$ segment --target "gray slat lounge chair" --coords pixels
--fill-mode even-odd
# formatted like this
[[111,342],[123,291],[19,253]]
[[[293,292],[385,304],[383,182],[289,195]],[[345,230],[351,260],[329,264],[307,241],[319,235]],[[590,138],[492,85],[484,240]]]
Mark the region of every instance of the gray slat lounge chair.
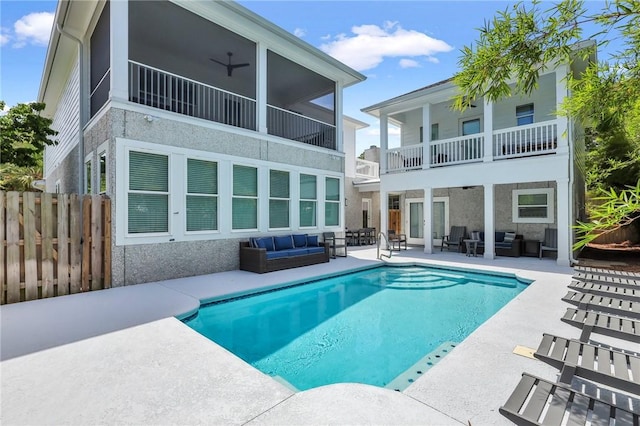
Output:
[[567,339],[545,333],[538,349],[534,354],[535,357],[563,371],[559,382],[570,384],[571,378],[575,375],[626,391],[636,394],[640,394],[640,357],[578,341],[574,339]]
[[589,342],[589,337],[592,332],[603,334],[633,342],[640,343],[640,322],[633,319],[609,315],[600,312],[588,311],[580,309],[568,308],[561,320],[576,327],[582,328],[582,332],[580,337],[580,341],[585,342]]
[[587,293],[581,293],[570,291],[561,299],[564,301],[577,306],[581,309],[597,311],[619,315],[640,320],[640,302],[637,302],[599,295]]
[[442,241],[441,250],[442,251],[446,244],[448,250],[451,250],[451,248],[455,248],[457,252],[461,252],[462,248],[463,241],[466,236],[466,226],[452,226],[449,235],[445,235]]
[[[347,247],[346,238],[342,237],[336,237],[334,232],[325,232],[321,235],[323,235],[323,241],[329,243],[330,254],[331,258],[335,259],[337,255],[338,256],[343,257],[347,257]],[[338,254],[338,250],[343,250],[343,255]]]
[[577,281],[572,281],[567,288],[574,290],[580,291],[580,292],[613,297],[640,302],[640,288],[636,289],[632,288],[623,287],[616,285],[610,285]]
[[576,273],[588,273],[592,274],[614,276],[635,279],[640,281],[640,273],[625,271],[611,270],[613,269],[598,268],[582,266],[575,266]]
[[540,242],[539,257],[541,260],[545,251],[553,251],[557,253],[558,249],[557,240],[557,229],[549,228],[545,228],[544,240]]
[[553,383],[523,372],[521,380],[505,404],[499,409],[500,413],[518,425],[561,425],[566,415],[569,425],[583,425],[590,419],[592,425],[609,425],[614,418],[616,425],[638,425],[639,415],[596,398],[576,391],[565,385],[558,383]]
[[574,279],[586,282],[592,282],[611,285],[624,287],[629,288],[633,288],[640,289],[640,278],[633,278],[625,276],[588,273],[579,272],[573,275]]

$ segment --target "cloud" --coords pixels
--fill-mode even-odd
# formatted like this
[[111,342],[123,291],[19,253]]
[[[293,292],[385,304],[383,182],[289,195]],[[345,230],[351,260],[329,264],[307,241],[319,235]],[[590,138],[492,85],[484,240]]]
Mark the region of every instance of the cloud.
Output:
[[403,58],[399,62],[399,66],[402,68],[415,68],[420,67],[420,65],[416,60]]
[[12,47],[21,48],[29,44],[41,46],[47,46],[51,32],[54,17],[54,13],[46,12],[35,12],[24,16],[14,23],[15,41]]
[[296,36],[300,38],[304,37],[306,34],[306,30],[301,28],[296,28],[293,33]]
[[450,52],[454,48],[442,40],[437,39],[415,30],[406,30],[401,27],[398,22],[387,21],[381,26],[370,24],[351,27],[352,35],[342,34],[335,35],[332,40],[319,46],[323,51],[359,71],[369,70],[375,68],[387,57],[422,57],[431,62],[437,61],[434,54]]
[[321,36],[320,39],[323,40],[329,40],[331,39],[331,35],[329,34],[323,36]]

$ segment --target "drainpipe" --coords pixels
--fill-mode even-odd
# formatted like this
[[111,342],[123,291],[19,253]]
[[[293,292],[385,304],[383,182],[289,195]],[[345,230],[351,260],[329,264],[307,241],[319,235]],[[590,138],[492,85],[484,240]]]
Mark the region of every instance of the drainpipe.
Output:
[[78,193],[80,194],[84,193],[84,127],[86,123],[85,111],[83,99],[84,77],[84,44],[80,39],[64,30],[59,23],[56,23],[56,29],[60,34],[69,38],[77,43],[79,52],[78,58],[79,62],[79,115],[78,156],[78,163],[79,167],[78,172]]

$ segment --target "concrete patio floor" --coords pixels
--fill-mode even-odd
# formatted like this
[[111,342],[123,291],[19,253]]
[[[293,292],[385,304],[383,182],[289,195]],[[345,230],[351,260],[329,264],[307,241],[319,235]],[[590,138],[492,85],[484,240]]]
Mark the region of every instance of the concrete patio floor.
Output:
[[296,393],[176,320],[196,311],[200,303],[325,275],[378,263],[375,248],[351,248],[348,256],[323,264],[260,275],[240,270],[126,287],[3,306],[0,310],[1,423],[5,425],[24,424],[458,424],[510,424],[498,411],[518,382],[523,371],[554,381],[559,371],[541,362],[512,353],[517,344],[537,349],[543,332],[578,338],[579,330],[559,321],[568,306],[560,299],[566,292],[573,270],[557,266],[553,261],[534,258],[499,258],[488,260],[451,253],[424,254],[418,248],[395,253],[389,263],[422,263],[514,273],[534,282],[460,344],[451,353],[402,392],[358,384],[336,384]]

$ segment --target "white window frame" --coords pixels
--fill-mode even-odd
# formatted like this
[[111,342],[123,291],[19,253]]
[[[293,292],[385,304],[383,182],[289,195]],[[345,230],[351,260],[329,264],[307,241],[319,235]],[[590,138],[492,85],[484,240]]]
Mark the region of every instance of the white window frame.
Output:
[[[99,194],[106,194],[109,190],[108,176],[109,172],[109,160],[108,145],[108,141],[106,141],[98,147],[97,152],[98,167],[97,171],[98,191]],[[102,177],[101,163],[101,159],[104,154],[105,160],[105,190],[103,191],[101,187]]]
[[[184,212],[185,210],[183,225],[184,235],[203,235],[216,234],[220,233],[220,162],[214,159],[208,158],[204,158],[193,156],[185,156],[184,175],[184,188],[183,192],[184,202]],[[207,230],[189,231],[187,221],[187,200],[188,196],[209,197],[217,200],[216,222],[217,228],[212,230]],[[218,184],[217,192],[214,194],[190,193],[188,190],[188,160],[190,159],[216,163],[216,170],[217,176],[216,176]]]
[[[554,223],[555,210],[554,195],[554,188],[538,188],[536,189],[518,189],[512,191],[512,221],[515,223]],[[519,206],[518,201],[519,195],[532,195],[535,194],[547,194],[547,216],[543,218],[521,218],[519,215]],[[535,206],[527,206],[530,207],[537,207]]]
[[[342,225],[342,209],[341,207],[344,193],[342,181],[339,177],[324,175],[324,200],[323,213],[325,221],[324,226],[331,229],[340,228]],[[326,208],[326,204],[337,204],[338,208],[338,214],[337,212],[338,219],[338,223],[334,225],[330,225],[326,223],[326,216],[324,213]],[[328,200],[326,191],[328,179],[334,179],[338,181],[338,185],[339,191],[338,200]]]
[[[534,103],[526,103],[528,104],[517,105],[515,109],[516,121],[516,125],[518,126],[522,126],[531,124],[535,123],[535,108]],[[531,106],[531,111],[519,116],[518,113],[518,108],[527,107]],[[518,122],[520,118],[530,118],[531,121],[526,123],[521,124]]]
[[[319,191],[318,185],[319,177],[317,174],[308,173],[304,173],[300,172],[298,176],[297,185],[298,185],[299,193],[301,193],[300,188],[301,183],[300,180],[301,180],[300,176],[304,175],[311,176],[315,176],[316,192],[316,198],[314,199],[302,198],[301,194],[298,198],[298,206],[300,207],[301,202],[313,202],[315,205],[315,225],[311,226],[306,226],[300,225],[299,228],[302,229],[318,229],[318,225],[319,217],[318,213],[319,205],[318,201]],[[300,212],[299,208],[298,219],[301,224]]]
[[[483,132],[484,131],[483,126],[483,121],[481,116],[472,116],[474,117],[470,117],[460,118],[460,125],[459,123],[460,129],[460,136],[466,136],[477,135]],[[472,122],[473,121],[478,121],[479,123],[479,132],[466,135],[464,133],[464,124],[468,122]]]
[[[231,187],[231,232],[235,233],[242,232],[255,232],[260,229],[261,221],[261,209],[260,202],[262,186],[260,183],[260,173],[261,167],[257,165],[235,162],[231,163],[231,173],[230,177]],[[237,198],[240,199],[256,199],[256,228],[241,228],[239,229],[233,228],[233,200]],[[233,170],[234,166],[248,167],[256,169],[257,189],[257,196],[249,196],[235,195],[233,192],[234,181],[233,180]]]
[[[86,194],[93,194],[94,185],[94,181],[93,176],[95,169],[94,164],[93,151],[85,156],[84,163],[84,170],[83,193]],[[86,170],[89,166],[90,170]]]
[[[272,168],[268,170],[269,176],[268,198],[269,202],[268,215],[268,230],[284,230],[291,229],[291,221],[292,217],[291,210],[291,172],[286,170]],[[270,226],[271,222],[271,209],[270,207],[271,201],[287,201],[288,205],[289,215],[288,225],[285,227],[277,228],[273,228]],[[271,197],[271,172],[273,171],[287,173],[289,180],[289,198]]]

